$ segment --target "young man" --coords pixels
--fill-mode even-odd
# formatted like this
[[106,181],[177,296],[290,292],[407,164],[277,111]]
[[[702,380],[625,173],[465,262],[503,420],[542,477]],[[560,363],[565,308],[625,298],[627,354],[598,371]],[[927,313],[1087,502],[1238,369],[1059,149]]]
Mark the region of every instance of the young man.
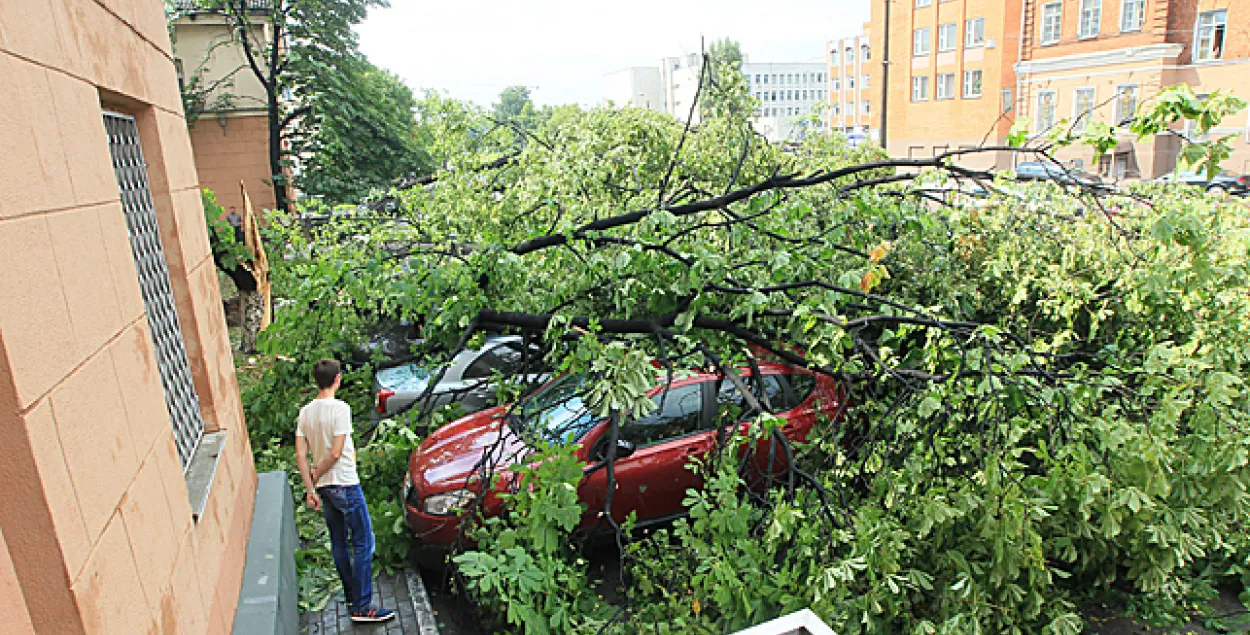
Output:
[[[353,443],[350,405],[334,397],[341,381],[340,364],[332,359],[322,359],[315,364],[313,373],[319,390],[317,397],[301,409],[296,432],[297,463],[307,492],[306,502],[313,510],[322,510],[330,532],[333,560],[341,579],[353,622],[382,622],[394,618],[394,611],[372,606],[372,560],[374,553],[374,536],[368,509],[356,470],[356,455]],[[310,467],[307,456],[311,450],[314,464]]]

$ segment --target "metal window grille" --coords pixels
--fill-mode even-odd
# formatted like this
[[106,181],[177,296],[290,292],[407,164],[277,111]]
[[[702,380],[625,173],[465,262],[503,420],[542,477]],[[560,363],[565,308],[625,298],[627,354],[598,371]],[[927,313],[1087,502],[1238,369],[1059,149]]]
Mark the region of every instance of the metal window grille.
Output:
[[185,470],[204,433],[204,424],[194,384],[171,288],[168,265],[164,254],[146,168],[140,145],[137,125],[134,117],[106,112],[104,118],[112,160],[119,186],[121,201],[148,321],[155,348],[162,383],[180,460]]

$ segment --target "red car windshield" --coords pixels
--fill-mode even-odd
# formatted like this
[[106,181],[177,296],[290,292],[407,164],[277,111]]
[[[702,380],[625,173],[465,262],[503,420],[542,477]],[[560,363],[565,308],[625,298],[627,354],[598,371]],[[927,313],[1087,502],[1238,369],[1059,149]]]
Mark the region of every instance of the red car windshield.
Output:
[[587,378],[584,374],[568,374],[556,380],[521,404],[508,422],[523,436],[536,436],[547,441],[576,442],[586,435],[598,421],[588,409],[582,398]]

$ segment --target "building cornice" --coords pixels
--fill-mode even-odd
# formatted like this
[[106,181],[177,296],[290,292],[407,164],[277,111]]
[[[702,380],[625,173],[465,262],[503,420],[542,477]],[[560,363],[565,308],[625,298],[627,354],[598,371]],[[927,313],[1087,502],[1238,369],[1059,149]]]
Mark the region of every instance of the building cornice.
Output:
[[1184,49],[1184,45],[1172,43],[1150,45],[1118,49],[1019,62],[1014,67],[1016,72],[1021,75],[1087,69],[1104,66],[1178,57]]

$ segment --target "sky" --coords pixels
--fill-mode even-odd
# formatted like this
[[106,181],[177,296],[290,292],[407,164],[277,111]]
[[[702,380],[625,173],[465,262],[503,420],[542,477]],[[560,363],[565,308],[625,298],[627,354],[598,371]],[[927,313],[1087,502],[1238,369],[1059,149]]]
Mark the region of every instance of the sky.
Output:
[[826,41],[858,34],[869,15],[869,0],[629,0],[610,2],[591,0],[459,0],[432,2],[425,0],[390,0],[390,8],[372,9],[367,20],[358,27],[361,49],[373,63],[397,73],[419,95],[426,89],[436,89],[455,98],[471,100],[485,106],[494,102],[501,90],[510,85],[526,85],[538,105],[573,103],[592,105],[601,102],[603,75],[631,66],[658,66],[658,58],[700,51],[701,35],[709,42],[725,37],[736,39],[750,62],[794,62],[823,60]]

